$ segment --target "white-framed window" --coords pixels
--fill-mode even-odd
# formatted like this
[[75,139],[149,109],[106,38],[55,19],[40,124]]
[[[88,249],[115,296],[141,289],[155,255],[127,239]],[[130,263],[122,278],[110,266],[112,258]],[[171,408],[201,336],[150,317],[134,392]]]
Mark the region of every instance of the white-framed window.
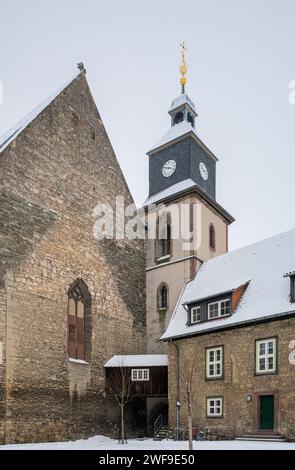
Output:
[[131,372],[131,380],[134,381],[149,381],[149,369],[132,369]]
[[259,374],[268,373],[272,373],[276,372],[277,354],[277,343],[276,338],[270,338],[268,339],[256,340],[256,373]]
[[199,306],[195,307],[192,307],[191,310],[191,323],[196,323],[200,322],[201,318],[201,307]]
[[208,319],[211,319],[220,317],[225,316],[230,314],[230,298],[215,302],[213,302],[208,304]]
[[209,348],[206,351],[206,378],[210,379],[219,378],[223,377],[223,346],[219,346],[221,347]]
[[223,397],[214,397],[210,398],[207,398],[207,417],[222,417],[223,415]]

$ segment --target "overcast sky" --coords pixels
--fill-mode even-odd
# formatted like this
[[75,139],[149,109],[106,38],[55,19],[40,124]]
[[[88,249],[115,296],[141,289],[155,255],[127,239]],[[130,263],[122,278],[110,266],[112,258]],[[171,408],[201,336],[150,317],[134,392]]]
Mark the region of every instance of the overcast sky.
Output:
[[173,98],[179,94],[178,67],[180,60],[179,42],[185,40],[188,50],[187,58],[189,69],[187,90],[197,109],[196,130],[204,142],[219,158],[217,170],[217,201],[237,219],[229,231],[229,246],[231,250],[295,227],[295,192],[294,175],[295,105],[288,104],[289,82],[295,79],[295,0],[148,0],[82,0],[0,0],[0,81],[3,87],[4,102],[0,106],[0,134],[6,130],[75,74],[77,61],[83,61],[87,69],[87,78],[101,115],[132,194],[138,206],[146,198],[148,190],[148,158],[145,152],[161,138],[170,125],[167,110]]

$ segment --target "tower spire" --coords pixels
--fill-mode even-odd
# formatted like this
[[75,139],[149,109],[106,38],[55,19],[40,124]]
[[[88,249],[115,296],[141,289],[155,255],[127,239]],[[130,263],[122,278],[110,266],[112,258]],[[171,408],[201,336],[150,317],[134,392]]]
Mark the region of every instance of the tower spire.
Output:
[[181,63],[179,69],[181,76],[180,81],[182,93],[185,93],[185,85],[187,80],[185,76],[187,72],[187,66],[186,61],[185,54],[187,51],[184,41],[181,45],[180,43],[181,50],[181,54],[182,58]]

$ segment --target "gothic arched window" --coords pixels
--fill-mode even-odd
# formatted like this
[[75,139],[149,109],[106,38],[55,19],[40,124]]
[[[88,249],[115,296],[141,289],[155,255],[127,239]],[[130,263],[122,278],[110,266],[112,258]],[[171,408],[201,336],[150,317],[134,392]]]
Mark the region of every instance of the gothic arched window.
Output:
[[68,352],[69,358],[90,361],[91,343],[91,296],[87,286],[82,279],[77,279],[71,286],[68,291]]
[[182,122],[184,118],[183,114],[184,113],[180,111],[175,114],[177,115],[175,115],[173,120],[174,124],[178,124]]
[[164,283],[163,283],[158,287],[157,298],[157,302],[158,310],[168,309],[168,286]]
[[209,229],[209,246],[210,248],[215,250],[216,245],[215,234],[215,229],[213,225],[214,224],[210,224]]

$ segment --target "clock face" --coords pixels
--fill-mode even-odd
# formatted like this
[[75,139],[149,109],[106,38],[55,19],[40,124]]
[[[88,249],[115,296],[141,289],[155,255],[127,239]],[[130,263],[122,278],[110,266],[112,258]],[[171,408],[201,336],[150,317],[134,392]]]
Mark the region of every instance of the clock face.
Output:
[[162,173],[164,177],[169,177],[174,173],[176,168],[176,164],[175,160],[171,160],[173,159],[169,160],[164,164],[162,169]]
[[200,162],[199,167],[200,174],[202,178],[202,179],[206,181],[208,178],[208,170],[205,164],[206,163]]

